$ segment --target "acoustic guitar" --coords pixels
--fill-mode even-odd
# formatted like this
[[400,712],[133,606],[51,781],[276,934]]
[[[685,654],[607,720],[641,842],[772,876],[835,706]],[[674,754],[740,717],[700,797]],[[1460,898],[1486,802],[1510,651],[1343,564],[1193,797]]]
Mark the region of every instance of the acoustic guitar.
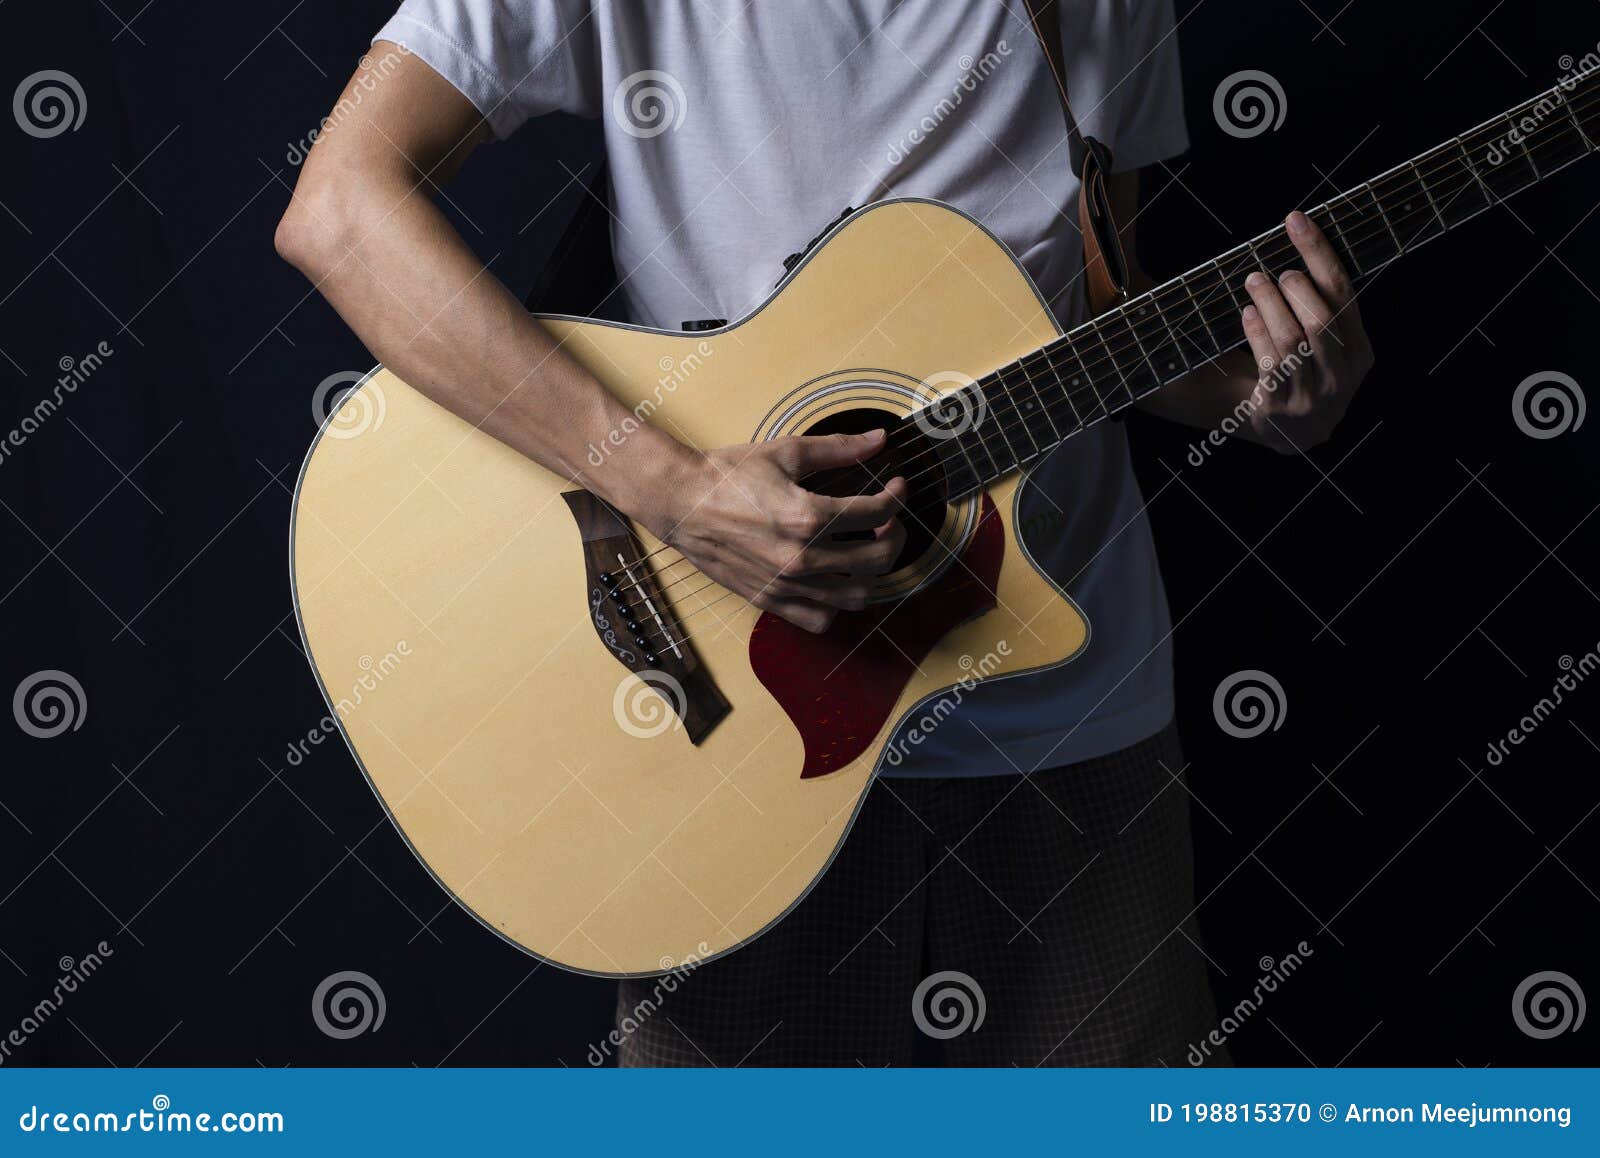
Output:
[[[486,926],[527,952],[569,969],[604,976],[650,975],[729,952],[773,926],[804,896],[840,849],[875,771],[907,754],[889,743],[903,721],[932,727],[976,681],[1007,679],[1068,663],[1090,646],[1090,627],[1070,596],[1036,566],[1017,516],[1032,467],[1068,438],[1244,342],[1239,319],[1247,274],[1297,264],[1281,226],[1063,333],[1016,258],[975,220],[940,202],[903,198],[869,206],[840,221],[752,315],[712,331],[686,334],[545,315],[544,327],[638,416],[701,448],[803,433],[888,428],[888,448],[863,466],[812,477],[805,485],[828,494],[869,493],[897,473],[911,482],[907,548],[864,611],[841,614],[827,633],[811,636],[733,596],[593,494],[531,462],[377,367],[342,400],[313,443],[295,490],[291,532],[292,588],[301,634],[331,714],[395,826],[442,888]],[[1309,211],[1357,278],[1370,278],[1396,259],[1592,152],[1600,133],[1600,97],[1585,73]],[[591,454],[613,453],[625,429]]]

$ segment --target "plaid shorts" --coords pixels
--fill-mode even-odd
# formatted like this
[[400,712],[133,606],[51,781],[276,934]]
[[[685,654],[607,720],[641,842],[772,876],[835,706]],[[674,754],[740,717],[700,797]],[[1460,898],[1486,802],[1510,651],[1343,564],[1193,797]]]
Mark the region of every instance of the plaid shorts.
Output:
[[1178,1065],[1216,1021],[1193,915],[1193,864],[1184,766],[1174,727],[1166,730],[1111,755],[1024,776],[928,779],[877,778],[840,854],[807,898],[779,925],[743,948],[672,980],[639,979],[622,982],[617,1015],[619,1063],[630,1066],[879,1066],[893,1064],[1014,1065]]

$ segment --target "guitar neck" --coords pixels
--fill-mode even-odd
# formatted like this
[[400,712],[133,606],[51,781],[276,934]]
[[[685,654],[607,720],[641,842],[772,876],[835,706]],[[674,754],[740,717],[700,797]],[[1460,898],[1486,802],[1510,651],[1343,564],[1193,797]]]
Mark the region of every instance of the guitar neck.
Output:
[[[971,397],[937,406],[970,418],[945,436],[941,450],[951,495],[968,495],[1041,457],[1064,440],[1246,343],[1239,314],[1249,301],[1242,283],[1256,269],[1274,274],[1298,262],[1297,252],[1281,224],[1077,327],[1059,339],[963,388]],[[1600,137],[1600,90],[1591,71],[1566,78],[1554,88],[1308,211],[1357,281],[1371,280],[1392,262],[1593,152]]]

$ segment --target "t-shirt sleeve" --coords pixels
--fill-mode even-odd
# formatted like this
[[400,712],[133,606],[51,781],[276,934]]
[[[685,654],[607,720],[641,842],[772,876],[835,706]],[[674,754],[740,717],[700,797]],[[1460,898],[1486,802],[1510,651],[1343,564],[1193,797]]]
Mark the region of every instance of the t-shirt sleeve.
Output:
[[1112,150],[1114,171],[1130,171],[1174,156],[1188,149],[1189,140],[1184,116],[1182,82],[1172,0],[1111,0],[1107,3],[1063,7],[1062,26],[1069,89],[1082,131],[1103,141]]
[[406,0],[373,39],[395,42],[420,57],[472,102],[499,138],[507,137],[531,117],[558,110],[592,118],[600,113],[597,50],[590,6],[587,0]]

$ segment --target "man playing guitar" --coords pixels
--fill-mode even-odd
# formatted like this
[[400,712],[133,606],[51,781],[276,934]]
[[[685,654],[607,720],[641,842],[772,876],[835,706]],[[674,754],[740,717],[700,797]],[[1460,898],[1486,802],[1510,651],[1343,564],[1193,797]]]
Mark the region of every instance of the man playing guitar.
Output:
[[[475,148],[553,110],[601,118],[612,177],[613,246],[630,320],[670,330],[695,319],[744,317],[770,294],[782,255],[798,249],[843,207],[897,195],[934,198],[964,209],[1011,247],[1066,328],[1084,319],[1083,242],[1072,212],[1078,197],[1044,55],[1020,7],[1000,0],[827,0],[802,4],[712,0],[407,0],[383,29],[307,161],[277,234],[278,251],[309,276],[372,352],[417,389],[543,466],[601,496],[739,596],[813,633],[865,603],[870,578],[887,570],[902,544],[900,477],[859,498],[824,498],[795,481],[821,469],[872,460],[883,434],[809,436],[719,447],[687,446],[666,422],[609,440],[633,415],[555,342],[476,256],[433,201]],[[617,1053],[623,1064],[888,1064],[916,1057],[912,995],[937,974],[961,974],[982,990],[982,1029],[945,1040],[946,1057],[963,1064],[1174,1064],[1213,1022],[1193,908],[1187,809],[1173,720],[1170,617],[1122,426],[1103,421],[1056,451],[1035,472],[1030,552],[1087,613],[1095,638],[1076,662],[967,692],[956,713],[883,772],[829,874],[780,925],[731,957],[702,966],[667,993],[646,979],[623,983]],[[1347,275],[1318,227],[1297,212],[1286,223],[1305,268],[1249,277],[1242,322],[1250,344],[1139,403],[1149,413],[1205,429],[1247,414],[1238,435],[1289,454],[1326,439],[1373,361]],[[1186,148],[1171,0],[1062,0],[1059,32],[1073,104],[1116,160],[1110,191],[1132,256],[1140,169]]]

